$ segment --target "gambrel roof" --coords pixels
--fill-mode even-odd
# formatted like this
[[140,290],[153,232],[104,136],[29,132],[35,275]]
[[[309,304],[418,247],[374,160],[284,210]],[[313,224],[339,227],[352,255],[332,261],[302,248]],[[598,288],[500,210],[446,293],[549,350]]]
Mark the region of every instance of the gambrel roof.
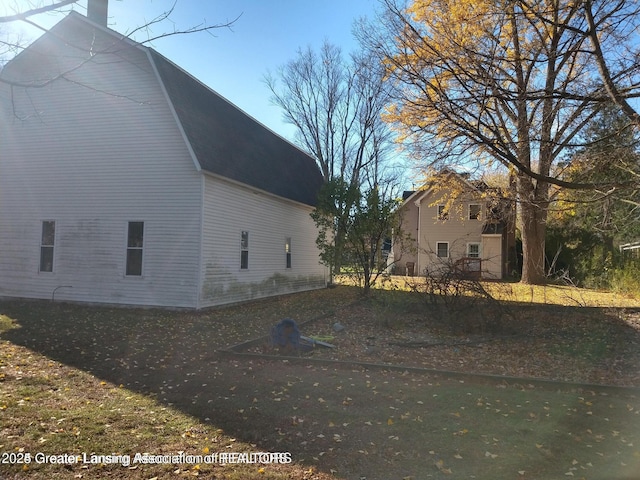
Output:
[[150,53],[158,72],[201,168],[212,173],[309,205],[315,205],[318,191],[323,182],[320,171],[311,157],[258,122],[158,53],[150,48]]
[[[128,59],[127,48],[139,49],[146,52],[149,64],[137,67],[155,70],[181,130],[196,165],[202,171],[253,187],[277,196],[312,206],[316,205],[318,192],[324,181],[322,175],[313,158],[254,119],[153,49],[137,43],[112,30],[97,24],[76,12],[72,12],[10,62],[18,62],[23,70],[31,72],[30,78],[42,78],[41,87],[52,81],[68,80],[77,66],[88,61],[100,62],[100,52],[115,53],[124,60]],[[47,54],[56,43],[63,43],[76,49],[78,53],[72,58],[54,58]],[[95,91],[109,94],[111,85],[97,87]],[[96,79],[97,86],[102,79]]]

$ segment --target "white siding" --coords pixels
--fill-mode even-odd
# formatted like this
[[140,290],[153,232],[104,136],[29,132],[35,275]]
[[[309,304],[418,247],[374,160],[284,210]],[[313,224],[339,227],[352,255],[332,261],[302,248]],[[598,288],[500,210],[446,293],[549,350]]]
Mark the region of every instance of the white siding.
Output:
[[[202,258],[202,286],[200,300],[201,307],[249,300],[268,296],[325,287],[326,283],[326,268],[319,263],[319,254],[315,244],[317,231],[310,216],[311,208],[282,199],[207,175],[205,179],[205,187]],[[249,231],[249,254],[248,269],[240,269],[241,231]],[[292,243],[292,268],[286,269],[285,240],[289,237]]]
[[[57,286],[56,299],[108,303],[175,306],[196,306],[198,286],[198,256],[200,248],[202,177],[196,170],[144,51],[130,46],[112,54],[100,54],[68,75],[73,81],[57,80],[44,87],[23,89],[0,87],[2,113],[0,135],[0,296],[50,298]],[[138,278],[125,277],[127,221],[144,221],[143,277]],[[43,220],[56,220],[56,237],[53,273],[38,273],[41,224]],[[58,58],[65,58],[64,51],[58,51]]]

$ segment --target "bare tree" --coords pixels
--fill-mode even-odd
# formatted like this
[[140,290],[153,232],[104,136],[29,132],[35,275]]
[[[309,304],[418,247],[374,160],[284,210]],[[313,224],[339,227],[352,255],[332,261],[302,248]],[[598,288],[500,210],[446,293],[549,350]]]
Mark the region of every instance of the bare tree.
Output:
[[13,11],[13,13],[6,15],[0,15],[0,24],[22,21],[36,25],[31,19],[33,16],[44,13],[57,12],[62,12],[64,8],[79,2],[76,0],[60,0],[58,1],[52,1],[51,3],[47,4],[43,2],[41,4],[37,5],[33,3],[26,3],[27,7],[24,9],[25,3],[21,4],[22,8],[16,3],[13,7],[7,4],[7,9]]
[[379,118],[387,99],[380,72],[376,70],[367,57],[353,55],[349,61],[345,60],[340,48],[325,41],[318,54],[310,48],[298,51],[297,58],[280,67],[275,75],[268,73],[265,78],[265,82],[272,93],[272,102],[282,109],[285,120],[297,128],[297,141],[315,157],[326,181],[338,179],[357,185],[364,170],[368,169],[373,175],[380,166],[380,160],[388,143],[388,131]]
[[[337,46],[325,42],[318,53],[310,48],[298,51],[297,57],[279,68],[277,74],[266,74],[265,82],[271,91],[273,103],[282,109],[285,120],[297,128],[297,142],[314,156],[327,184],[336,183],[326,188],[330,191],[376,190],[387,176],[385,160],[391,141],[390,129],[380,118],[388,99],[383,80],[383,71],[371,57],[363,54],[354,54],[347,61]],[[341,226],[349,224],[347,217],[355,206],[354,200],[358,195],[336,195],[334,199],[335,205],[330,210],[336,213],[335,221],[327,223],[335,226],[329,237],[335,241],[335,249],[332,249],[334,274],[340,270],[343,243],[348,233]]]

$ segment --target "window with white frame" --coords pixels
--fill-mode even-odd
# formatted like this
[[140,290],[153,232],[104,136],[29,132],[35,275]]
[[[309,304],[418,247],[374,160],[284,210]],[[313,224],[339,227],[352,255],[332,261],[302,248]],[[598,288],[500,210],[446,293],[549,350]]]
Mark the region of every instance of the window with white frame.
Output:
[[439,258],[448,258],[449,256],[449,242],[437,242],[436,245],[436,256]]
[[481,220],[481,205],[479,204],[469,204],[469,220]]
[[128,223],[127,243],[126,260],[126,276],[142,276],[143,253],[144,233],[144,222],[140,221],[132,221]]
[[249,231],[241,231],[241,245],[240,269],[248,269],[249,249]]
[[40,248],[40,261],[39,272],[53,272],[54,249],[55,241],[55,221],[43,221],[42,224]]
[[437,216],[438,220],[442,220],[443,221],[448,219],[448,213],[446,209],[446,205],[438,205],[437,208]]
[[288,269],[292,268],[292,260],[291,241],[291,237],[286,237],[285,240],[285,256],[286,268]]
[[480,243],[468,243],[467,246],[467,257],[474,258],[480,258]]

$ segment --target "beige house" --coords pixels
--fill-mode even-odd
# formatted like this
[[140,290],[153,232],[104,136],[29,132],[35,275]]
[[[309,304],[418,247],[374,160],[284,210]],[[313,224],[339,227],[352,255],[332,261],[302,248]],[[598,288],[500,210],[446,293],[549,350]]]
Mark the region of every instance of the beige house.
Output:
[[389,261],[394,265],[393,272],[397,274],[420,275],[446,268],[452,269],[464,276],[487,279],[502,279],[514,269],[515,249],[515,218],[511,203],[500,199],[495,191],[482,182],[470,181],[466,176],[444,170],[421,189],[414,192],[407,192],[399,211],[402,216],[402,230],[405,238],[401,241],[398,235],[394,241]]

